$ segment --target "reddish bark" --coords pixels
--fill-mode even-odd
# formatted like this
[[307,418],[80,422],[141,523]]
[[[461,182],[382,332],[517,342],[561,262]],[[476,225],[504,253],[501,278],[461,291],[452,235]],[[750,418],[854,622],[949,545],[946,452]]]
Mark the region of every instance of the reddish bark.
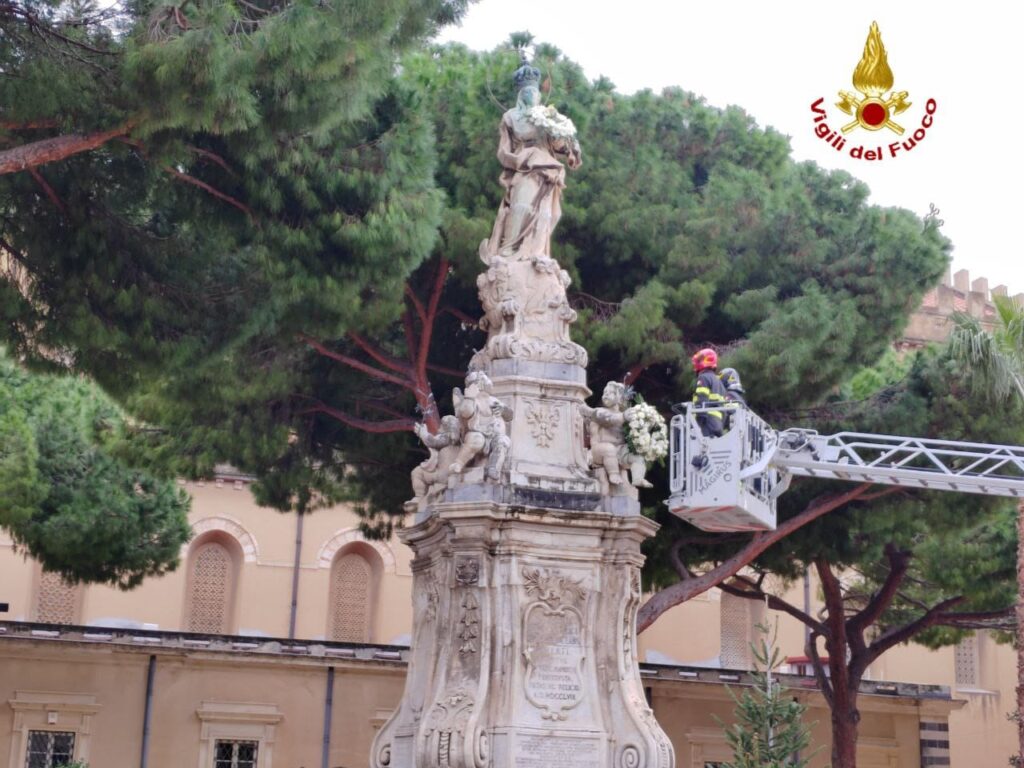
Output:
[[[905,642],[924,629],[937,624],[960,625],[965,621],[994,616],[999,613],[956,613],[948,610],[964,599],[960,597],[948,598],[925,610],[918,618],[903,625],[891,628],[868,643],[873,627],[896,597],[908,574],[911,553],[890,545],[884,551],[889,570],[883,584],[856,611],[828,562],[821,557],[813,562],[820,581],[826,610],[825,620],[819,620],[777,597],[763,592],[757,582],[742,576],[719,585],[722,590],[730,594],[761,602],[767,601],[770,608],[783,611],[805,624],[811,630],[805,651],[811,662],[818,686],[829,707],[832,730],[832,768],[856,768],[856,753],[860,716],[857,704],[860,684],[869,665],[893,646]],[[828,656],[823,659],[818,650],[818,639],[823,639]]]
[[132,120],[108,130],[85,134],[71,134],[41,140],[0,151],[0,174],[8,174],[22,171],[48,163],[65,159],[74,155],[93,150],[114,139],[127,135],[135,123]]
[[205,191],[215,197],[229,204],[246,214],[251,219],[255,218],[252,210],[235,198],[194,177],[168,166],[163,169],[172,175],[177,179],[197,187]]
[[[332,348],[329,344],[301,334],[299,339],[322,355],[360,372],[375,380],[397,386],[412,393],[422,415],[422,420],[431,432],[437,432],[440,421],[428,374],[431,369],[452,375],[461,375],[461,372],[437,368],[428,362],[436,320],[441,312],[440,301],[448,274],[449,262],[442,257],[432,282],[430,292],[425,303],[409,285],[404,286],[407,302],[403,323],[406,345],[405,359],[394,356],[360,334],[351,331],[346,336],[370,361],[363,360]],[[311,410],[331,416],[348,425],[371,432],[392,431],[412,428],[414,422],[411,418],[377,422],[361,419],[321,405]]]
[[49,119],[41,120],[21,122],[9,121],[0,121],[0,129],[11,131],[46,129],[55,128],[59,124],[57,120]]
[[37,183],[44,191],[48,198],[63,215],[67,216],[67,208],[63,202],[52,187],[37,169],[33,167],[27,170]]
[[681,576],[681,581],[660,590],[649,598],[639,610],[637,621],[637,633],[642,632],[666,611],[716,586],[733,576],[771,546],[801,527],[837,508],[866,494],[871,484],[861,484],[841,493],[821,497],[813,502],[803,511],[781,524],[774,530],[754,534],[746,545],[732,557],[699,576]]

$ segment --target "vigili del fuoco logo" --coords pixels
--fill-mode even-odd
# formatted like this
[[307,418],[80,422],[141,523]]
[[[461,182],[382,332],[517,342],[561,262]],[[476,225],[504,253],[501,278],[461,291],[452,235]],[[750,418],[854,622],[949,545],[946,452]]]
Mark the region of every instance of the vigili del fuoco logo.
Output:
[[[925,139],[938,105],[932,97],[925,102],[923,114],[918,122],[905,128],[903,116],[912,105],[909,92],[905,90],[893,91],[894,75],[889,66],[877,22],[872,22],[861,59],[854,70],[852,80],[856,93],[845,90],[839,90],[839,101],[834,105],[853,119],[836,129],[829,125],[823,97],[818,98],[811,106],[815,134],[838,152],[846,151],[848,136],[852,139],[860,134],[861,142],[850,146],[848,153],[851,158],[869,161],[881,161],[886,158],[895,158],[913,150]],[[876,132],[876,142],[870,142],[860,131]]]

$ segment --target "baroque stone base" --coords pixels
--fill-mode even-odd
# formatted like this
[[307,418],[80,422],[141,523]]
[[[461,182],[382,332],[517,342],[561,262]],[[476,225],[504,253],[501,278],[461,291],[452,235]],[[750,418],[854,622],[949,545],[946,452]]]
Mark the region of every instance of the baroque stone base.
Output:
[[[507,463],[509,483],[514,486],[595,496],[600,492],[599,484],[590,468],[585,442],[586,423],[583,412],[586,398],[591,394],[585,383],[585,372],[580,366],[519,360],[501,360],[492,362],[489,373],[494,385],[494,395],[511,408],[514,414],[510,429],[511,446]],[[597,509],[596,503],[588,509]]]
[[411,658],[403,701],[375,739],[371,763],[376,768],[673,768],[673,749],[645,701],[636,658],[635,619],[640,599],[640,544],[657,526],[644,517],[525,508],[485,501],[439,503],[427,519],[399,534],[414,551],[414,631]]

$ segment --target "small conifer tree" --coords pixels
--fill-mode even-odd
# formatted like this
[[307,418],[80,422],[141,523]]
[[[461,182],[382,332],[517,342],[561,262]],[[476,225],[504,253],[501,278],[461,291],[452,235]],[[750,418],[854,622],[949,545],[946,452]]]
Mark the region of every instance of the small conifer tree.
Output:
[[802,720],[807,707],[794,699],[773,675],[782,661],[776,643],[777,629],[773,632],[766,625],[760,624],[756,626],[762,637],[751,646],[755,660],[754,685],[738,695],[730,689],[729,693],[735,704],[736,723],[726,729],[726,739],[733,752],[733,761],[725,764],[725,768],[806,768],[809,756],[803,754],[810,743],[810,728]]

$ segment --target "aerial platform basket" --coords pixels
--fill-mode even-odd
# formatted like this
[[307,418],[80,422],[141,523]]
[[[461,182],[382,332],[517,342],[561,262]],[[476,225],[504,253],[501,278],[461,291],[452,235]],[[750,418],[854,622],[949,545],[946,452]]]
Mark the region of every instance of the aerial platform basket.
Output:
[[[773,530],[776,524],[775,498],[782,490],[778,473],[770,465],[779,435],[764,420],[738,402],[703,407],[687,404],[684,411],[673,417],[670,424],[670,497],[666,503],[673,514],[706,531],[742,531]],[[696,418],[705,410],[723,411],[728,429],[721,437],[705,437]]]

